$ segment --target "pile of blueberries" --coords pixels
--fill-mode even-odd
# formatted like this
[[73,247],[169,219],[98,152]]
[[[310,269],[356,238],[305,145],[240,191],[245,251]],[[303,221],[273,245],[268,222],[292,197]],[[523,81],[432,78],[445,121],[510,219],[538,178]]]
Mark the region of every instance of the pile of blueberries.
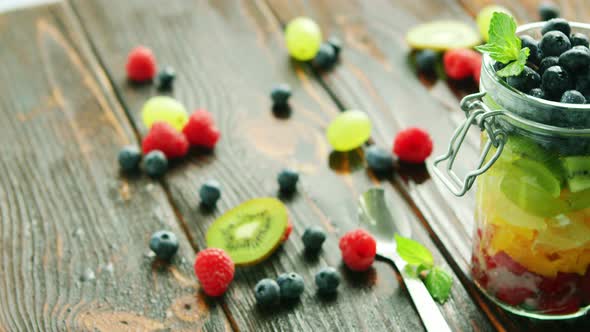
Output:
[[[542,38],[538,41],[528,35],[520,36],[523,48],[527,47],[531,50],[527,63],[521,74],[507,78],[506,82],[511,86],[534,97],[571,104],[581,104],[590,103],[590,57],[589,40],[587,36],[581,33],[572,33],[570,23],[562,18],[553,18],[546,22],[542,29]],[[494,65],[495,70],[501,70],[505,65],[497,61]]]

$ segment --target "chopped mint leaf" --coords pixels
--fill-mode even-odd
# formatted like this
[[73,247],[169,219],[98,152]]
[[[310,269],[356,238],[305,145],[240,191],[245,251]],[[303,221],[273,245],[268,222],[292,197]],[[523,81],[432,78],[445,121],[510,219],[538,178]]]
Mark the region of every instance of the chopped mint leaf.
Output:
[[415,267],[415,266],[408,264],[404,267],[404,272],[409,276],[415,278],[419,277],[418,276],[417,271]]
[[430,267],[423,264],[420,264],[416,269],[416,275],[421,276],[422,273],[427,272],[430,268]]
[[438,267],[434,267],[428,274],[425,278],[424,283],[431,295],[436,301],[442,304],[448,299],[450,295],[450,291],[453,283],[452,277],[445,271]]
[[518,59],[510,63],[505,67],[496,73],[498,76],[502,77],[517,76],[523,71],[527,61],[528,55],[529,57],[530,52],[529,48],[522,48],[519,53]]
[[428,267],[432,267],[434,262],[433,261],[433,257],[429,250],[419,243],[411,239],[403,237],[395,233],[395,240],[397,244],[397,251],[401,258],[405,260],[408,264],[413,265],[424,265]]

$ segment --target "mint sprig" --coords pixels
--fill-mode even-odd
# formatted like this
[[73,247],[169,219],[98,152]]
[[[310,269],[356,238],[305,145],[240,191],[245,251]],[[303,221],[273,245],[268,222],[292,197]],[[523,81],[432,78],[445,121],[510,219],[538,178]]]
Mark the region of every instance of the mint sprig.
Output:
[[498,76],[505,77],[518,75],[523,71],[530,52],[529,48],[522,48],[521,40],[516,34],[516,23],[513,17],[505,13],[499,12],[494,12],[490,22],[489,33],[489,40],[487,44],[475,47],[477,50],[483,53],[487,53],[493,59],[504,64],[509,65],[497,72]]
[[437,301],[442,304],[449,298],[452,285],[452,277],[446,272],[439,267],[434,266],[434,260],[432,254],[428,249],[418,242],[408,238],[395,234],[395,239],[397,246],[397,251],[401,258],[408,262],[403,271],[408,275],[415,278],[422,278],[427,289],[433,298]]

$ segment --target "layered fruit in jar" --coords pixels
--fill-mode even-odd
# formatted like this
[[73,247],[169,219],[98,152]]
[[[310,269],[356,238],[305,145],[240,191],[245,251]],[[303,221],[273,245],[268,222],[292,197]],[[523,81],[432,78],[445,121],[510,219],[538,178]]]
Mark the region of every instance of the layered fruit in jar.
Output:
[[[476,217],[476,230],[472,260],[472,272],[475,282],[488,294],[505,305],[524,311],[546,315],[563,315],[577,313],[590,303],[590,155],[569,155],[563,151],[569,147],[558,144],[542,144],[537,139],[521,134],[513,134],[508,137],[504,150],[492,168],[478,178]],[[568,144],[578,145],[575,141]]]

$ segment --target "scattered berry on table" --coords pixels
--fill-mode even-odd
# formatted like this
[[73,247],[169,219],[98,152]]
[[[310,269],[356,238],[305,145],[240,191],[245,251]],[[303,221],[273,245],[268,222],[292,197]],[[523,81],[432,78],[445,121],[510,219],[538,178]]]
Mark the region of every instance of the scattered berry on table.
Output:
[[431,155],[433,148],[433,144],[429,134],[425,131],[419,128],[411,127],[400,132],[396,135],[393,146],[393,153],[398,156],[400,160],[410,163],[422,163]]
[[176,75],[176,74],[173,68],[169,66],[167,66],[159,72],[157,78],[157,86],[158,90],[163,91],[167,91],[172,90],[174,79],[175,81]]
[[338,58],[342,49],[342,42],[339,38],[335,36],[331,36],[328,40],[327,43],[331,45],[333,47],[335,54],[336,58]]
[[280,292],[281,298],[290,299],[295,299],[299,298],[304,291],[304,281],[302,277],[296,273],[293,272],[289,273],[285,273],[278,276],[277,282],[280,288]]
[[559,17],[560,13],[559,7],[554,4],[550,2],[545,2],[540,4],[538,9],[540,18],[543,21],[547,21]]
[[339,245],[344,263],[353,271],[363,271],[368,269],[373,263],[376,253],[376,243],[373,237],[366,230],[358,229],[347,233],[339,240]]
[[377,173],[382,174],[388,173],[393,169],[394,163],[393,157],[390,151],[382,148],[375,145],[372,145],[366,149],[366,154],[365,158],[370,169]]
[[521,40],[521,47],[523,48],[528,47],[530,52],[527,61],[531,62],[537,65],[540,63],[541,59],[541,55],[539,49],[538,41],[536,40],[532,37],[528,35],[523,35],[519,37]]
[[143,163],[143,167],[147,174],[152,177],[158,177],[164,174],[167,170],[168,166],[168,162],[166,157],[163,152],[158,150],[154,150],[147,154],[144,158]]
[[295,59],[301,61],[307,61],[313,59],[317,53],[320,47],[322,38],[320,27],[311,19],[307,17],[297,17],[289,22],[285,31],[285,37],[286,45],[290,55]]
[[290,169],[284,169],[278,174],[277,179],[279,186],[280,191],[284,193],[291,193],[295,191],[297,183],[299,179],[299,175],[297,171]]
[[141,151],[137,147],[133,145],[123,147],[118,154],[118,161],[120,166],[122,170],[127,171],[131,171],[137,169],[141,160]]
[[188,114],[184,106],[175,99],[167,96],[156,96],[149,99],[142,107],[142,119],[145,126],[149,129],[155,122],[166,122],[172,126],[178,131],[181,131],[184,127],[188,120]]
[[333,67],[336,62],[337,58],[336,59],[336,54],[333,47],[328,43],[322,43],[316,55],[312,60],[312,66],[319,70],[327,70]]
[[181,157],[185,156],[188,152],[189,147],[189,143],[185,136],[166,122],[155,122],[152,126],[149,132],[144,138],[142,142],[142,148],[144,155],[154,150],[161,150],[169,159]]
[[187,123],[182,131],[191,145],[204,147],[209,149],[213,149],[219,140],[221,135],[214,122],[212,114],[203,109],[198,109],[189,118]]
[[582,46],[589,47],[590,42],[588,38],[585,34],[581,33],[572,33],[570,37],[570,42],[572,46],[573,47],[578,46]]
[[211,207],[215,206],[217,202],[221,196],[221,186],[217,181],[213,180],[209,180],[200,187],[199,194],[202,204],[206,206]]
[[365,112],[358,110],[347,110],[335,117],[329,125],[326,131],[326,135],[329,143],[335,151],[344,152],[353,150],[360,147],[369,139],[371,132],[371,123],[369,118]]
[[528,94],[534,97],[540,98],[543,99],[545,98],[545,95],[542,89],[540,88],[534,88],[530,90]]
[[287,226],[287,227],[284,233],[283,237],[281,241],[283,242],[287,241],[289,237],[292,232],[293,228],[293,225],[291,221],[289,219]]
[[567,90],[569,91],[565,91],[561,97],[560,102],[564,103],[575,104],[583,104],[587,103],[585,98],[579,91],[575,90]]
[[138,46],[129,52],[126,67],[127,75],[129,79],[135,82],[142,82],[149,81],[153,79],[156,73],[156,60],[151,50],[144,46]]
[[546,96],[554,100],[559,99],[564,92],[571,89],[573,85],[572,81],[569,74],[562,67],[558,66],[553,66],[547,69],[546,69],[542,76],[542,88],[544,91]]
[[256,285],[254,290],[256,300],[259,305],[266,306],[273,305],[278,303],[280,299],[280,288],[278,284],[275,280],[269,278],[265,278],[260,280]]
[[462,80],[473,76],[475,72],[479,67],[481,62],[481,54],[471,49],[454,49],[446,52],[443,57],[443,60],[445,71],[448,77],[455,80]]
[[590,49],[584,46],[577,46],[561,54],[558,61],[559,65],[567,70],[571,73],[576,73],[580,71],[585,71],[590,64]]
[[568,37],[560,31],[550,31],[545,33],[539,43],[539,47],[544,57],[551,56],[559,56],[563,53],[571,48],[571,44]]
[[544,75],[543,74],[547,68],[558,65],[559,61],[559,57],[555,56],[547,56],[541,60],[539,68],[539,71],[538,71],[540,75]]
[[315,278],[315,282],[318,288],[318,292],[324,294],[328,294],[336,292],[339,285],[341,281],[341,277],[339,273],[335,268],[331,267],[325,267],[316,273]]
[[164,260],[168,260],[175,255],[179,248],[179,243],[177,238],[175,234],[171,232],[167,231],[156,231],[151,237],[149,245],[150,249],[155,253],[157,257]]
[[228,255],[222,249],[214,248],[209,248],[199,252],[195,260],[194,269],[196,276],[199,281],[204,292],[210,296],[219,296],[223,295],[234,278],[235,268],[234,263]]
[[305,249],[311,252],[316,252],[321,249],[323,244],[326,239],[326,235],[324,231],[320,227],[316,226],[312,226],[306,228],[302,236],[302,241],[304,245]]
[[433,50],[425,49],[426,50],[421,50],[417,52],[415,58],[417,71],[423,73],[433,73],[435,70],[436,64],[439,58],[439,54]]
[[289,102],[288,101],[292,94],[292,90],[290,86],[286,83],[282,83],[275,86],[271,91],[270,97],[274,105],[285,105]]
[[525,66],[523,71],[519,75],[513,76],[509,76],[506,80],[509,85],[521,91],[526,93],[530,91],[531,89],[540,87],[541,82],[541,78],[539,74],[528,66]]
[[543,26],[541,31],[543,35],[551,31],[559,31],[566,35],[567,36],[569,36],[571,32],[571,27],[568,21],[562,18],[553,18],[546,22]]

